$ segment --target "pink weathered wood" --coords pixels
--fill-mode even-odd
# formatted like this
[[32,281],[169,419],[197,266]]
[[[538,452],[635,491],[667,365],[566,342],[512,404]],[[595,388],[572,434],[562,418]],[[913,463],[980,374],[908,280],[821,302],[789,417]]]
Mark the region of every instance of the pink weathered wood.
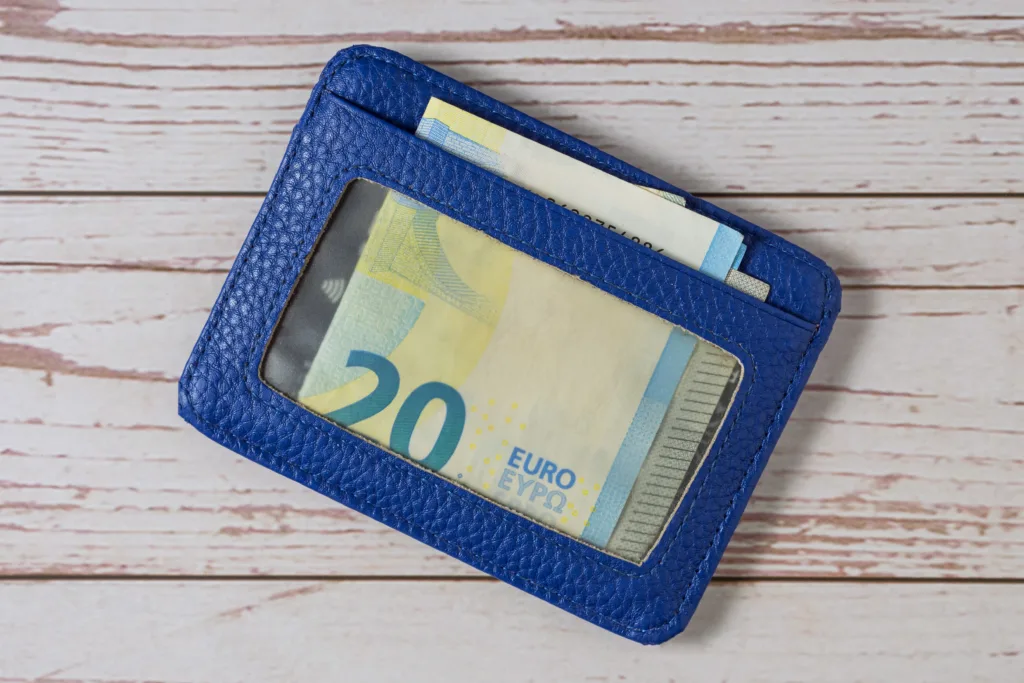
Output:
[[4,681],[87,681],[94,683],[133,681],[303,681],[322,680],[460,683],[485,679],[497,683],[532,681],[718,681],[846,683],[853,681],[949,682],[1018,680],[1024,638],[1019,627],[1024,618],[1024,588],[1018,585],[924,585],[853,583],[712,583],[685,633],[660,647],[646,648],[601,630],[503,584],[491,581],[409,582],[236,581],[232,582],[115,581],[0,584],[1,669]]

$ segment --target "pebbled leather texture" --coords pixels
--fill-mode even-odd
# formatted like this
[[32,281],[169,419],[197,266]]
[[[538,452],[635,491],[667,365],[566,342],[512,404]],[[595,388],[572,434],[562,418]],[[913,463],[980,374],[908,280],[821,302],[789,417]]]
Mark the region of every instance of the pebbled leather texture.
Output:
[[[659,643],[682,631],[691,616],[840,310],[840,288],[834,273],[816,257],[703,201],[694,201],[700,211],[745,232],[750,246],[748,272],[772,284],[774,301],[764,304],[640,246],[414,137],[411,133],[432,93],[629,180],[685,193],[396,53],[362,45],[342,51],[327,65],[295,130],[278,173],[185,368],[179,387],[179,413],[208,436],[249,458],[602,627],[642,643]],[[704,463],[654,551],[638,566],[608,555],[508,511],[305,410],[270,389],[259,378],[260,363],[271,333],[309,254],[345,185],[358,176],[392,187],[495,238],[696,333],[739,357],[745,372],[734,405]]]

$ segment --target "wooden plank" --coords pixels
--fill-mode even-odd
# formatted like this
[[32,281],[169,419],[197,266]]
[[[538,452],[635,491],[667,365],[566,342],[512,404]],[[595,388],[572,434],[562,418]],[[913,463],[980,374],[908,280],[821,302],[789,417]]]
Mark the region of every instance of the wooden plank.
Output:
[[[466,568],[208,443],[177,419],[174,383],[221,284],[223,274],[64,266],[3,268],[0,288],[25,294],[0,300],[0,365],[3,480],[0,484],[0,571],[7,573],[90,573],[362,575],[463,574]],[[1021,369],[1013,351],[1021,346],[1020,306],[1022,290],[893,290],[848,291],[843,315],[722,564],[723,575],[1020,577],[1024,566],[1024,483],[1021,455]]]
[[[1024,283],[1024,273],[1017,257],[1024,249],[1024,199],[819,198],[723,197],[714,201],[825,258],[837,271],[845,285],[975,286],[1018,285]],[[229,268],[262,200],[255,197],[152,196],[148,197],[8,197],[0,197],[0,262],[105,265],[180,269],[221,270]]]
[[1020,192],[1022,150],[1019,46],[1024,33],[1015,0],[977,2],[968,14],[955,2],[832,3],[826,12],[813,0],[789,0],[776,9],[735,1],[700,10],[654,2],[594,4],[579,0],[560,4],[557,16],[539,4],[459,2],[443,7],[411,0],[382,3],[310,2],[300,12],[290,5],[265,5],[257,12],[239,0],[201,8],[160,0],[141,10],[110,3],[38,4],[0,8],[0,53],[4,66],[0,107],[0,188],[11,190],[110,190],[264,191],[322,64],[338,49],[354,42],[372,42],[399,49],[694,192]]
[[[7,365],[60,373],[170,382],[175,380],[224,280],[224,273],[80,267],[70,266],[0,266],[0,288],[24,294],[0,299],[0,337],[7,345]],[[867,289],[846,291],[840,325],[824,354],[815,382],[836,389],[884,392],[908,392],[969,400],[1014,401],[1021,385],[1013,347],[1021,341],[1020,306],[1024,293],[1020,288],[999,289],[907,290]]]
[[[4,34],[35,39],[56,39],[74,43],[150,47],[181,44],[206,48],[222,48],[254,44],[300,44],[332,38],[339,40],[420,40],[424,42],[517,41],[525,39],[560,42],[593,39],[620,40],[638,37],[654,41],[686,42],[695,41],[732,45],[787,42],[912,39],[916,40],[949,39],[984,42],[1015,39],[1018,6],[1010,0],[975,1],[970,15],[957,0],[934,0],[926,4],[905,0],[880,0],[867,9],[857,0],[830,0],[826,11],[812,0],[780,0],[769,7],[729,0],[699,9],[665,4],[655,0],[637,0],[628,4],[572,0],[561,3],[555,16],[544,0],[525,0],[512,4],[457,1],[429,7],[411,0],[392,0],[348,6],[347,22],[334,21],[343,15],[323,0],[308,0],[286,10],[268,3],[256,11],[242,12],[249,6],[237,0],[182,4],[155,0],[142,9],[127,0],[76,0],[59,5],[42,3],[13,5],[7,12]],[[149,33],[153,13],[159,13],[158,33]]]
[[661,647],[643,648],[497,582],[104,581],[0,584],[1,611],[0,672],[4,682],[239,681],[349,680],[364,681],[560,681],[677,681],[681,680],[846,682],[855,680],[944,681],[1013,681],[1019,676],[1024,614],[1024,585],[712,583],[686,632]]

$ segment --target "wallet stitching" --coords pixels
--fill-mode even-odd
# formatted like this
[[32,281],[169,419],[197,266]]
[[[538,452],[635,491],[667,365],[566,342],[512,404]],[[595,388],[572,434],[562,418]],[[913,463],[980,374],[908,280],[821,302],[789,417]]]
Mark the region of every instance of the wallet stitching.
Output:
[[[356,47],[354,56],[340,62],[327,78],[328,82],[346,63],[364,60],[375,61],[393,66],[416,78],[421,79],[438,86],[455,96],[459,96],[455,85],[444,81],[439,81],[432,73],[418,74],[408,65],[395,60],[390,54],[380,55],[362,53],[362,48]],[[829,299],[832,287],[823,268],[799,253],[792,251],[785,243],[779,244],[768,237],[776,237],[770,233],[766,236],[761,236],[760,240],[765,245],[810,266],[823,280],[825,292],[820,310],[821,319],[825,318],[825,304]],[[486,101],[481,103],[492,115],[516,126],[524,125],[534,133],[551,142],[555,142],[549,132],[538,126],[524,124],[515,120],[502,111],[497,110],[494,105]],[[598,156],[599,151],[590,149],[585,146],[577,152],[607,172],[613,172],[615,169]],[[342,96],[330,89],[330,82],[325,85],[333,93]],[[443,79],[449,79],[443,75]]]
[[[698,564],[698,568],[685,591],[679,607],[672,615],[663,622],[643,628],[639,628],[596,611],[582,603],[532,579],[521,575],[514,570],[499,565],[462,548],[458,542],[437,534],[424,528],[398,513],[391,513],[381,508],[382,513],[404,522],[416,531],[433,539],[440,544],[456,548],[460,554],[471,557],[480,564],[496,568],[495,573],[502,573],[515,579],[521,581],[539,591],[558,598],[558,602],[572,606],[579,612],[618,626],[629,632],[646,633],[662,629],[678,617],[690,600],[700,574],[700,565],[704,564],[720,538],[726,523],[734,510],[745,483],[756,466],[768,440],[779,423],[784,408],[789,401],[797,381],[806,366],[810,352],[822,329],[820,325],[808,341],[804,352],[775,414],[769,424],[765,434],[729,504],[702,558]],[[695,494],[690,506],[665,550],[660,560],[643,573],[624,572],[599,560],[587,556],[577,549],[567,546],[563,546],[567,550],[579,556],[586,561],[595,562],[621,575],[632,576],[642,576],[651,572],[655,567],[664,563],[669,551],[679,536],[697,501],[710,480],[715,468],[739,421],[737,418],[750,394],[753,383],[753,377],[747,391],[737,409],[733,424],[724,438],[716,456],[708,465],[709,469],[700,488]],[[211,431],[234,438],[262,455],[273,464],[279,462],[302,475],[322,488],[332,489],[338,493],[346,493],[339,487],[330,487],[319,484],[317,475],[311,473],[299,466],[283,462],[280,456],[270,455],[265,448],[240,435],[230,432],[206,419],[196,408],[189,392],[184,392],[184,397],[196,418]],[[185,382],[190,384],[201,359],[206,353],[208,343],[212,341],[213,332],[222,320],[222,312],[218,311],[211,330],[204,336],[202,344],[197,350],[195,361],[189,369]],[[253,341],[243,374],[243,382],[251,396],[275,411],[281,413],[272,404],[254,392],[248,381],[248,371],[258,338]],[[265,226],[270,212],[264,214],[249,246],[248,252],[252,250]],[[336,435],[327,431],[327,426],[318,420],[309,424],[336,443]],[[322,99],[323,89],[311,107],[309,118],[300,125],[304,125],[313,118]],[[230,296],[238,282],[241,271],[235,271],[231,284],[225,289],[225,296]],[[294,161],[298,147],[291,149],[290,158],[282,176],[286,176]],[[272,206],[282,183],[277,183],[267,205]],[[341,60],[327,77],[329,79],[350,60]],[[492,514],[496,511],[487,508],[485,500],[471,502]],[[384,459],[392,469],[399,467],[401,462]],[[519,527],[540,537],[536,529],[524,525]],[[288,280],[286,277],[274,298],[276,302]],[[633,296],[638,296],[612,283],[605,283]],[[708,331],[698,325],[705,333],[718,337],[729,338]],[[417,474],[416,470],[403,468],[401,472]],[[321,201],[316,213],[320,213],[327,198]],[[263,322],[264,335],[269,317],[269,312]],[[455,494],[451,491],[443,491],[449,499]],[[347,493],[354,499],[359,500],[360,496],[353,493]],[[756,363],[751,357],[755,377],[756,375]],[[826,277],[826,290],[830,289],[830,285]],[[305,246],[307,240],[303,238],[301,245]],[[299,423],[306,423],[306,420],[299,418]],[[428,475],[424,474],[417,478],[423,478]],[[563,261],[553,255],[549,255],[558,260]],[[646,302],[656,306],[655,302]]]

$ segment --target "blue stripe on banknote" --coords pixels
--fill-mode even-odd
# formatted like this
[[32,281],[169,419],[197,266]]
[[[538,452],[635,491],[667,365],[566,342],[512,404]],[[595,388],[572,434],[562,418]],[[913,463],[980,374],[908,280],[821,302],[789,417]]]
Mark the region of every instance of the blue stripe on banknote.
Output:
[[743,243],[742,234],[726,226],[719,224],[712,242],[705,255],[701,265],[700,271],[723,282],[731,267],[737,251]]
[[597,502],[581,538],[599,547],[606,545],[616,525],[636,479],[696,345],[697,338],[677,328],[672,328],[661,355],[606,479],[602,486]]
[[743,259],[747,250],[747,247],[745,243],[741,243],[739,247],[735,257],[732,262],[731,269],[735,270],[739,269]]
[[500,175],[500,155],[481,144],[452,131],[447,125],[435,119],[422,118],[417,128],[416,135],[421,138],[463,159]]

